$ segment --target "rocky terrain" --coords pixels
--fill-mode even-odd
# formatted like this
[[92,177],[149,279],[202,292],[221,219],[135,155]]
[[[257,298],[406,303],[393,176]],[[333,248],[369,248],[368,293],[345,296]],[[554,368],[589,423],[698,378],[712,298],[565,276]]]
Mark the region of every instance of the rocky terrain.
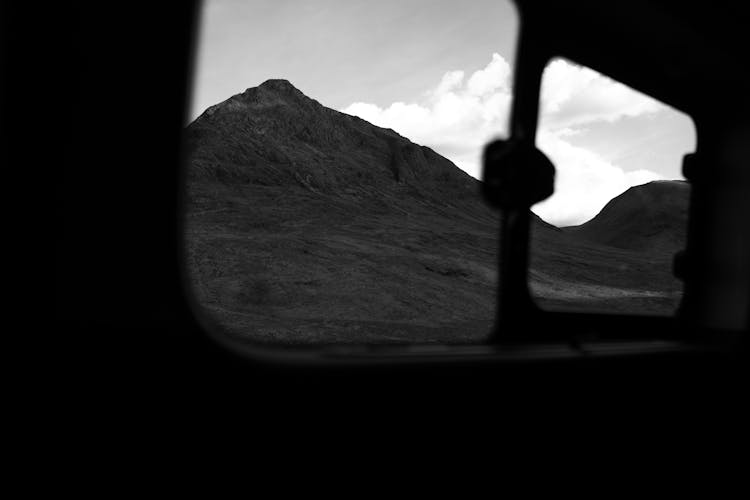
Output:
[[[208,109],[185,130],[187,154],[186,248],[189,279],[196,299],[211,318],[231,335],[259,342],[299,344],[329,343],[476,342],[485,339],[494,319],[498,217],[479,197],[479,183],[429,148],[415,144],[395,132],[323,106],[283,80],[269,80]],[[530,285],[541,307],[670,314],[679,301],[680,285],[671,275],[671,254],[684,240],[686,185],[672,181],[635,187],[611,202],[596,218],[579,227],[559,229],[534,217]]]

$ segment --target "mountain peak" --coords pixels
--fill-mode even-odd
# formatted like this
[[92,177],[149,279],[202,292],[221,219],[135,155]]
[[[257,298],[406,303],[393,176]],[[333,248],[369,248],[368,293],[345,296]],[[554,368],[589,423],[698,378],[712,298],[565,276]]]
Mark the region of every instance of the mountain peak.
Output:
[[290,82],[284,79],[270,79],[265,81],[257,87],[247,89],[241,96],[245,99],[249,99],[253,101],[269,99],[273,101],[282,101],[299,103],[300,102],[312,102],[313,100],[308,97]]
[[288,104],[292,103],[296,105],[302,104],[307,107],[318,103],[308,97],[287,80],[283,79],[270,79],[255,87],[247,88],[244,92],[234,95],[224,101],[209,107],[196,121],[204,117],[209,117],[218,112],[234,112],[247,113],[250,108],[260,105]]
[[292,83],[285,79],[268,79],[258,87],[267,90],[272,90],[277,92],[288,93],[301,93]]

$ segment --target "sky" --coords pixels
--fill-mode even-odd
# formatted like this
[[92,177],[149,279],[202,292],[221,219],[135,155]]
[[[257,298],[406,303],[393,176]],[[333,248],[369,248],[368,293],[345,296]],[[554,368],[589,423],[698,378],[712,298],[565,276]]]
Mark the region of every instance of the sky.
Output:
[[[480,179],[482,146],[495,137],[507,137],[518,21],[515,7],[507,0],[378,0],[204,0],[194,70],[191,120],[210,106],[274,77],[286,79],[308,96],[333,109],[358,116],[374,124],[393,129],[414,142],[431,147],[471,175]],[[681,157],[695,148],[695,131],[690,117],[572,61],[552,60],[544,72],[537,146],[556,164],[555,195],[531,209],[546,221],[559,226],[579,224],[595,216],[608,201],[632,186],[659,179],[681,179]]]

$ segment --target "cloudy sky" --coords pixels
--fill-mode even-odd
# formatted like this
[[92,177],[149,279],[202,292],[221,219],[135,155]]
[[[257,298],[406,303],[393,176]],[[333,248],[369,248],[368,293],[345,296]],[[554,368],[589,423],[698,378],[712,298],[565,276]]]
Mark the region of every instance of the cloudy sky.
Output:
[[[499,0],[378,0],[205,0],[195,67],[191,119],[200,114],[205,108],[272,78],[285,78],[307,95],[328,106],[395,130],[416,143],[428,145],[474,177],[479,177],[481,148],[490,138],[507,136],[507,123],[512,95],[511,85],[518,20],[512,3]],[[692,121],[685,115],[586,68],[564,60],[550,61],[543,79],[541,113],[537,144],[557,166],[556,195],[532,208],[539,216],[556,225],[576,225],[596,215],[606,202],[629,187],[657,179],[678,179],[682,154],[694,150],[695,136]]]

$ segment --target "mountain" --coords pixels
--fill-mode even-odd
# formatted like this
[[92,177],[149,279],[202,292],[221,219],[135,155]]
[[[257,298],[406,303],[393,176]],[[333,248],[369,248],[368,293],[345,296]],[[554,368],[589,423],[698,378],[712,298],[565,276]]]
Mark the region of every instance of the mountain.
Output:
[[547,306],[566,309],[570,306],[603,312],[617,311],[632,314],[671,314],[678,305],[681,294],[681,284],[671,273],[674,254],[685,247],[689,185],[682,181],[656,181],[633,187],[613,199],[591,220],[579,226],[565,227],[557,234],[535,232],[533,238],[530,266],[531,287]]
[[432,199],[442,199],[447,196],[462,202],[469,193],[475,194],[477,181],[429,148],[412,143],[392,130],[376,127],[359,118],[324,107],[316,101],[308,98],[286,80],[269,80],[256,88],[252,88],[206,110],[187,130],[189,149],[196,154],[192,157],[201,162],[203,173],[218,179],[232,179],[244,184],[277,186],[295,183],[310,190],[331,195],[354,192],[361,193],[381,189],[392,190],[396,185],[409,186],[418,191],[419,195]]
[[[261,342],[302,344],[341,342],[476,342],[485,339],[494,320],[499,217],[480,198],[479,182],[428,147],[417,145],[392,130],[377,127],[361,119],[324,107],[284,80],[270,80],[209,108],[186,128],[187,207],[185,244],[189,276],[196,301],[228,334]],[[616,246],[620,239],[604,229],[606,224],[560,230],[534,216],[530,285],[542,306],[563,307],[574,305],[611,310],[629,310],[662,313],[673,309],[679,296],[679,285],[670,274],[669,256],[655,256],[642,249]],[[607,218],[619,217],[619,204]]]
[[647,251],[675,252],[684,247],[686,234],[688,200],[690,189],[686,181],[655,181],[643,185],[632,187],[608,203],[595,218],[579,226],[567,229],[572,233],[591,241],[624,249]]

